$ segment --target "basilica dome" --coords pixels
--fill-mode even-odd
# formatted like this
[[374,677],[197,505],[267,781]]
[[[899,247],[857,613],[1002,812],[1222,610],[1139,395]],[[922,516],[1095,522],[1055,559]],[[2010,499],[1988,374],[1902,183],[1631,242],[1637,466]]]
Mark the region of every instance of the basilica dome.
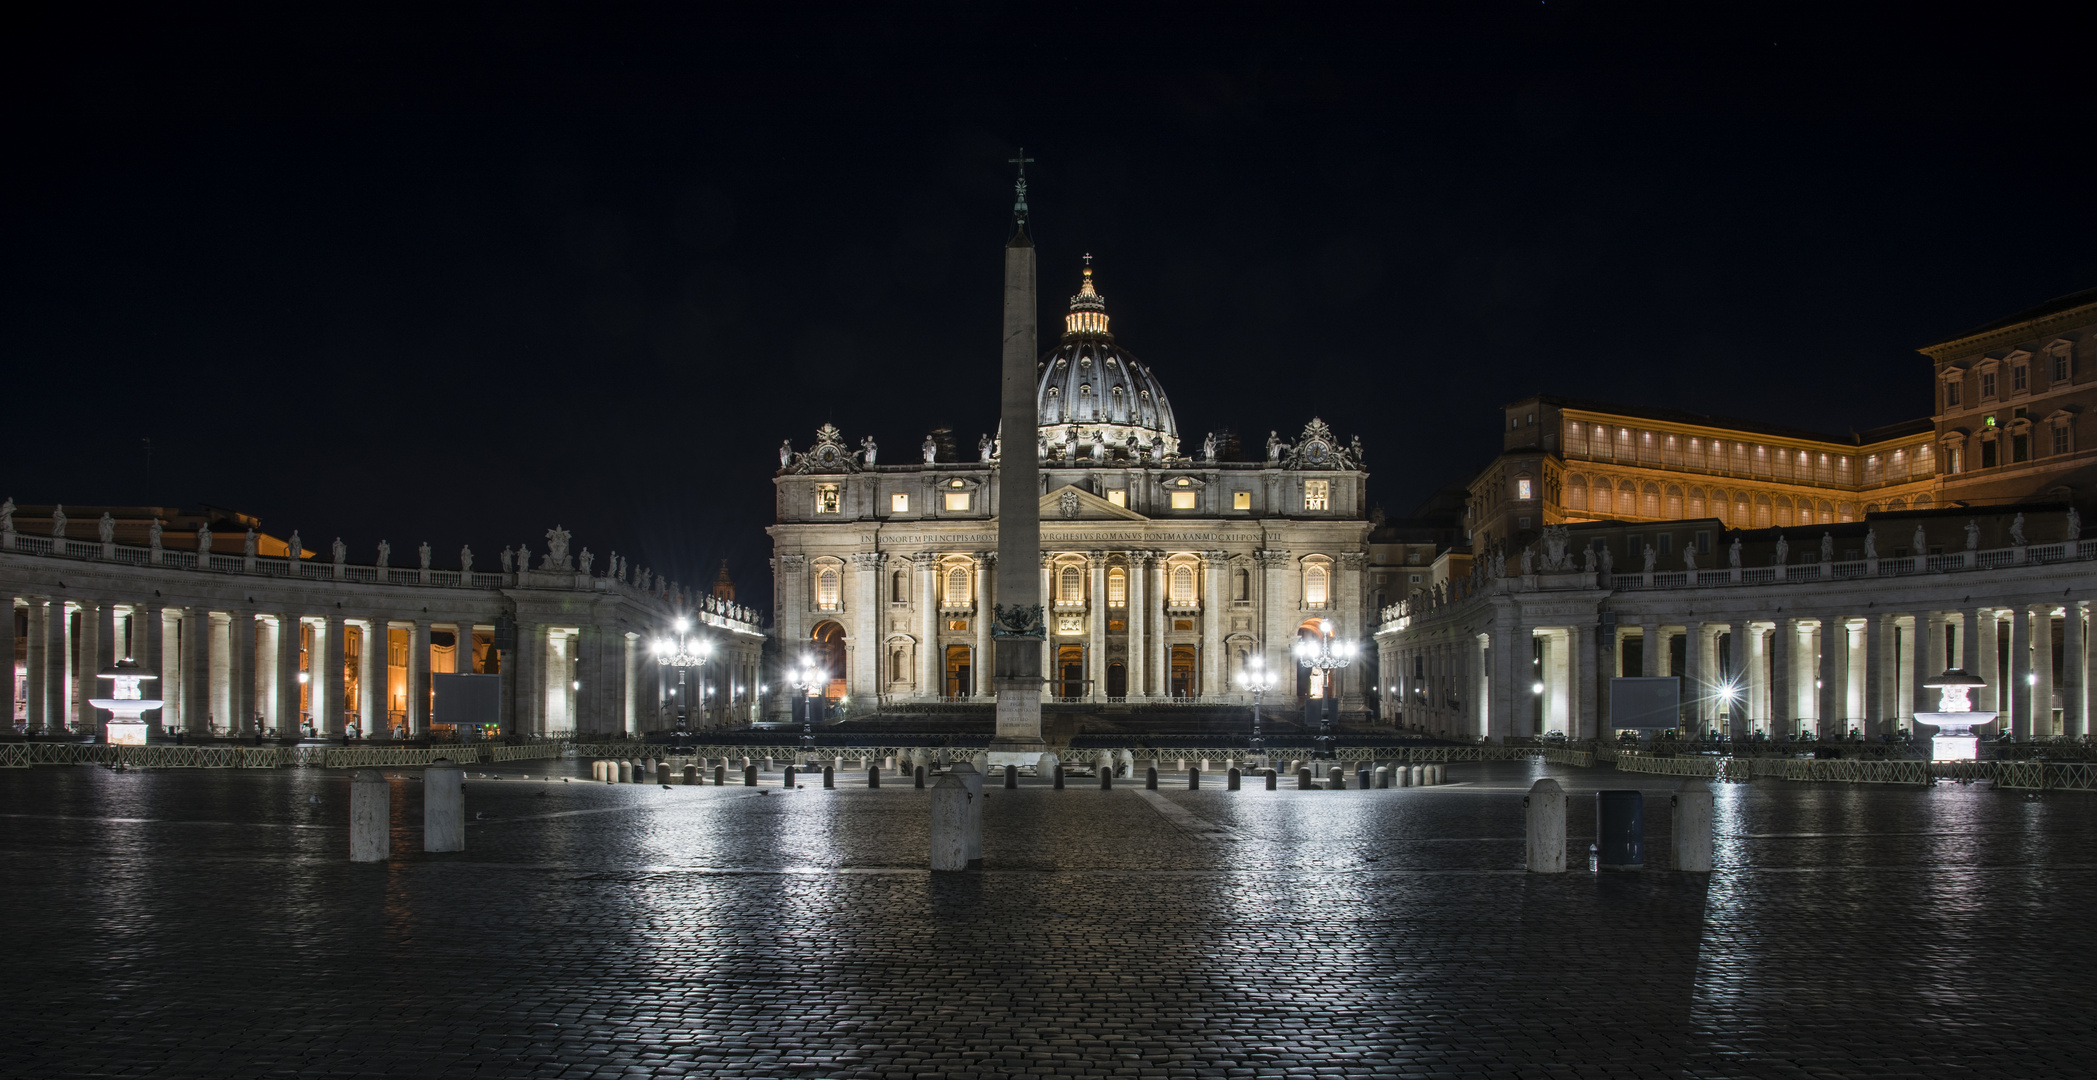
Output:
[[1061,344],[1041,360],[1037,405],[1041,437],[1050,448],[1078,445],[1088,448],[1099,445],[1120,456],[1127,454],[1132,437],[1142,457],[1174,456],[1179,449],[1176,422],[1163,389],[1147,367],[1119,347],[1111,334],[1103,297],[1095,291],[1091,266],[1084,268],[1080,292],[1072,297]]

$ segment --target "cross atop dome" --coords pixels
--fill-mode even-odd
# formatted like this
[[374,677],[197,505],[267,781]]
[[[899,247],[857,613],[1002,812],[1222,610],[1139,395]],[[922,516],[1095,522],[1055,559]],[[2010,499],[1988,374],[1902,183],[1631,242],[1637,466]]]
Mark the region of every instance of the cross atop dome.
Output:
[[1080,292],[1070,300],[1070,312],[1066,317],[1066,337],[1074,335],[1109,336],[1109,322],[1103,297],[1095,289],[1091,264],[1092,258],[1088,253],[1084,257]]

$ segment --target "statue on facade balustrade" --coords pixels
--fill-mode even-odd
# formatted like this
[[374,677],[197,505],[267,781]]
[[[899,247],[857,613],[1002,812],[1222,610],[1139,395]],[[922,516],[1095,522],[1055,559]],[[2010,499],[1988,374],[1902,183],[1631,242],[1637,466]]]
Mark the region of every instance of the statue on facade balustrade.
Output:
[[1522,575],[1526,577],[1532,575],[1535,571],[1535,560],[1533,548],[1523,547],[1520,556],[1520,566]]
[[11,497],[7,497],[4,504],[0,504],[0,533],[10,534],[14,532],[13,519],[16,507]]
[[1834,542],[1831,532],[1825,532],[1821,544],[1821,562],[1826,563],[1833,562],[1834,553]]
[[1867,529],[1864,541],[1864,557],[1869,560],[1878,558],[1876,546],[1875,529]]
[[377,546],[377,557],[376,566],[380,568],[387,568],[390,564],[390,543],[382,539]]
[[506,574],[513,572],[514,556],[510,547],[505,546],[499,556],[501,571]]
[[156,515],[149,524],[148,533],[149,549],[157,556],[162,549],[162,542],[163,528],[161,520]]
[[288,558],[294,565],[304,557],[299,531],[293,530],[288,541]]
[[1736,569],[1742,567],[1743,557],[1742,549],[1743,545],[1742,539],[1736,534],[1729,548],[1729,566]]
[[1683,552],[1684,562],[1684,570],[1693,576],[1697,570],[1695,549],[1693,545],[1686,545]]
[[425,571],[431,569],[432,555],[430,545],[425,541],[418,546],[419,568]]
[[1267,443],[1267,458],[1270,463],[1278,463],[1285,448],[1278,436],[1278,431],[1271,429],[1269,439]]
[[933,464],[936,460],[938,447],[936,442],[929,433],[920,447],[924,464]]
[[2026,541],[2024,529],[2025,517],[2023,513],[2019,512],[2014,517],[2010,527],[2010,538],[2012,546],[2026,546]]
[[588,575],[592,572],[594,557],[585,545],[578,558],[578,569],[581,574]]
[[208,569],[208,557],[212,549],[212,532],[207,521],[198,525],[196,532],[196,547],[199,569]]
[[1655,569],[1657,558],[1657,550],[1649,544],[1644,546],[1642,557],[1642,570],[1646,573],[1652,573]]
[[460,552],[460,562],[462,578],[472,572],[473,558],[473,553],[470,546],[462,545]]
[[105,511],[98,523],[98,537],[101,543],[108,544],[114,542],[115,525],[114,518],[109,512]]
[[1542,539],[1544,546],[1543,570],[1554,573],[1563,572],[1571,569],[1571,561],[1569,552],[1570,540],[1568,531],[1563,524],[1546,525],[1543,530]]
[[878,454],[878,449],[876,441],[872,435],[863,437],[861,454],[863,467],[870,468],[875,466]]
[[979,439],[979,460],[984,463],[988,463],[992,461],[993,441],[990,435],[984,433]]
[[1596,551],[1591,547],[1582,551],[1582,569],[1584,573],[1596,573]]
[[62,504],[56,504],[52,516],[52,536],[58,538],[66,537],[66,517]]
[[333,562],[339,565],[346,563],[347,548],[343,540],[338,536],[332,543]]
[[1789,542],[1783,535],[1779,534],[1776,541],[1775,548],[1774,563],[1779,565],[1788,564]]
[[782,441],[779,453],[780,464],[782,469],[790,465],[794,454],[791,439],[787,439]]
[[1598,553],[1601,572],[1606,573],[1613,573],[1613,549],[1607,546],[1603,546]]
[[2079,539],[2081,527],[2080,516],[2078,510],[2071,506],[2066,513],[2066,539],[2072,542]]
[[549,550],[542,563],[542,569],[558,572],[572,570],[569,554],[569,542],[572,535],[559,524],[547,531],[545,535],[549,543]]
[[1967,540],[1966,545],[1967,550],[1977,550],[1979,546],[1979,536],[1980,530],[1976,521],[1970,519],[1965,527],[1965,531]]
[[1911,542],[1913,551],[1918,556],[1923,556],[1927,554],[1928,548],[1925,532],[1923,526],[1918,523]]

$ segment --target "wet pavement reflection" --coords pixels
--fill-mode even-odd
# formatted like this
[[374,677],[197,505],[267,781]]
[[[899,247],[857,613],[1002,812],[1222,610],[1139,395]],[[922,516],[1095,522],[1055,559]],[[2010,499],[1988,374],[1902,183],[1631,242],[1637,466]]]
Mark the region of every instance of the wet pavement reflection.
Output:
[[[983,870],[935,877],[926,871],[927,793],[902,784],[871,791],[849,770],[831,792],[804,776],[801,789],[593,784],[585,764],[468,771],[466,852],[423,854],[419,773],[393,770],[393,860],[373,866],[347,862],[349,773],[313,770],[116,772],[54,766],[0,774],[0,839],[11,933],[0,1073],[8,1076],[366,1074],[838,1076],[1629,1075],[1696,1076],[2083,1075],[2090,895],[2097,884],[2097,796],[2028,796],[1976,784],[1920,788],[1760,783],[1718,787],[1715,874],[1669,872],[1668,779],[1526,763],[1451,766],[1447,786],[1382,791],[1142,790],[1036,784],[987,791]],[[1596,789],[1643,789],[1647,873],[1586,874]],[[1524,874],[1522,792],[1549,775],[1571,794],[1567,875]]]

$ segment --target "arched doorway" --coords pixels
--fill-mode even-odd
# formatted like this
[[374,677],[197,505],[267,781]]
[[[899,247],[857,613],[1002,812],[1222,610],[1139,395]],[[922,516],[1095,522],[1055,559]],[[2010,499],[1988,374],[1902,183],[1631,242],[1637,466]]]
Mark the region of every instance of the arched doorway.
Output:
[[1079,700],[1085,695],[1084,647],[1079,645],[1064,645],[1057,648],[1056,665],[1057,696],[1064,700]]
[[[1297,664],[1297,694],[1299,698],[1308,701],[1332,696],[1332,672],[1316,673]],[[1324,644],[1323,619],[1309,619],[1298,628],[1298,645],[1315,649]]]
[[972,695],[972,681],[971,648],[966,645],[948,645],[945,651],[945,695],[949,698],[966,698]]
[[1110,699],[1126,698],[1127,692],[1127,676],[1125,664],[1118,662],[1109,665],[1107,672],[1107,694]]
[[808,650],[808,659],[823,672],[823,687],[820,695],[833,704],[846,695],[846,669],[847,661],[846,632],[841,625],[833,621],[823,621],[812,630]]

